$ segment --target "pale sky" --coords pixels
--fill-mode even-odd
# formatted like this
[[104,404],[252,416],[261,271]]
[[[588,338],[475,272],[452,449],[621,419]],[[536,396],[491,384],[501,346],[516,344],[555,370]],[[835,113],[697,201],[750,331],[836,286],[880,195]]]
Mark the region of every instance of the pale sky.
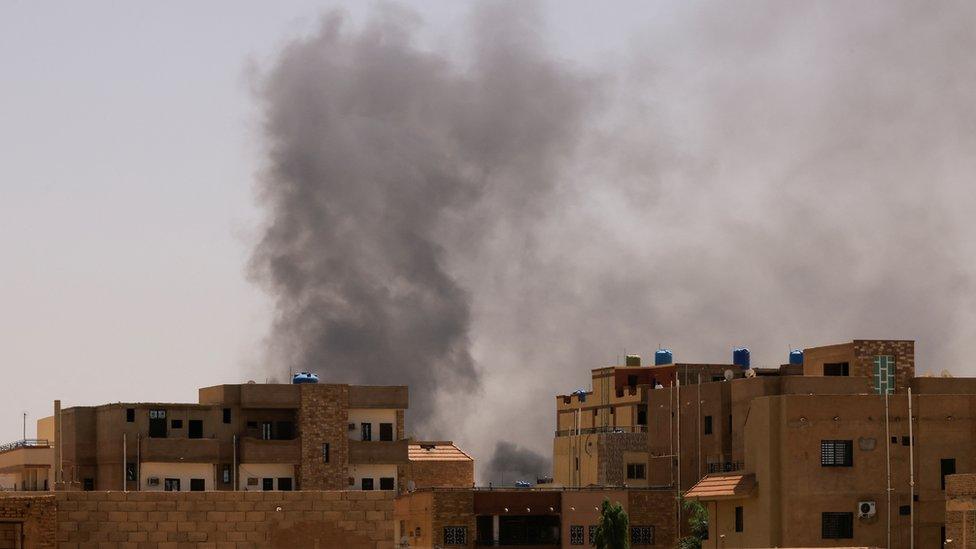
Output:
[[[252,195],[255,172],[261,161],[256,125],[260,114],[247,84],[250,65],[266,66],[286,40],[315,28],[319,14],[339,6],[359,21],[371,4],[363,2],[42,2],[9,0],[0,3],[0,247],[0,364],[4,397],[0,401],[0,441],[21,438],[21,412],[28,412],[28,436],[32,436],[34,420],[51,413],[53,399],[60,398],[65,406],[122,401],[195,401],[197,386],[248,380],[248,370],[260,356],[269,318],[269,300],[245,278],[245,266],[259,217]],[[594,2],[549,2],[546,16],[552,39],[567,58],[591,64],[623,46],[652,12],[634,12],[635,1],[607,11]],[[409,4],[423,17],[431,43],[455,40],[452,33],[467,14],[462,2],[440,1]]]

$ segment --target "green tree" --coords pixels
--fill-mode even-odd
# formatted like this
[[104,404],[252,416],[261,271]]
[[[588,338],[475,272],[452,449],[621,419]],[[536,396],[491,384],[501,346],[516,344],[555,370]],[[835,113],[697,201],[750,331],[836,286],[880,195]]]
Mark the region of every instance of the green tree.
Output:
[[599,521],[594,534],[594,546],[598,549],[630,549],[630,543],[628,527],[629,519],[627,514],[619,503],[612,503],[606,498],[602,504]]
[[679,540],[678,549],[700,549],[702,546],[702,541],[708,536],[708,513],[707,509],[701,502],[696,499],[686,499],[679,498],[679,502],[687,513],[691,534]]

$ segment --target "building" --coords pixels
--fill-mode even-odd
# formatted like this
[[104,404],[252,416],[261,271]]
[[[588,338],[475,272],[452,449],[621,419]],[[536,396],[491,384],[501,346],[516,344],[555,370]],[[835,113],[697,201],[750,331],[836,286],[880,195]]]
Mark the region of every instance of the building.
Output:
[[945,547],[964,549],[976,548],[976,474],[966,474],[950,475],[946,477],[946,516]]
[[412,486],[472,486],[474,473],[474,460],[450,442],[417,443],[413,444],[404,435],[404,413],[408,406],[408,388],[309,383],[293,384],[247,384],[202,387],[197,403],[121,403],[63,408],[55,401],[55,415],[38,421],[38,438],[0,446],[0,486],[21,490],[205,491],[218,490],[263,491],[320,490],[397,490],[400,483],[412,479]]
[[604,499],[621,504],[629,515],[631,540],[633,548],[673,547],[675,538],[673,504],[673,494],[670,490],[595,488],[572,489],[566,488],[499,489],[495,488],[456,489],[430,488],[415,491],[399,496],[394,503],[394,536],[400,548],[471,548],[483,546],[556,547],[568,548],[590,546],[599,515],[599,509]]

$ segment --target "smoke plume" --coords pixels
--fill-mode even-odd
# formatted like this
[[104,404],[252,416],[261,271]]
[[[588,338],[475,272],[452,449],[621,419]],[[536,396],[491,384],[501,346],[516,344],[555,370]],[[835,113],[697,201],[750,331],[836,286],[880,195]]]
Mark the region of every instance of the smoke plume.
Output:
[[291,43],[261,82],[269,163],[259,191],[269,222],[253,257],[253,273],[275,299],[276,315],[270,336],[271,363],[315,371],[332,381],[410,384],[412,424],[417,431],[456,439],[479,458],[496,457],[478,471],[482,481],[532,473],[538,466],[520,450],[550,453],[555,395],[588,384],[590,368],[612,364],[625,353],[650,354],[659,343],[673,348],[678,361],[728,361],[732,346],[748,345],[759,366],[784,363],[788,349],[862,338],[916,338],[918,371],[949,369],[961,374],[974,347],[970,217],[975,206],[976,78],[969,52],[976,50],[976,7],[970,4],[860,3],[693,5],[678,1],[647,22],[632,50],[603,57],[598,67],[567,64],[545,40],[544,17],[518,4],[487,4],[474,9],[463,55],[418,47],[419,20],[404,9],[382,8],[358,31],[334,14],[326,18],[319,32]]
[[500,484],[512,484],[517,481],[526,481],[534,483],[538,479],[550,474],[550,458],[541,455],[531,450],[507,441],[500,441],[496,445],[493,453],[485,468],[481,473],[483,477]]

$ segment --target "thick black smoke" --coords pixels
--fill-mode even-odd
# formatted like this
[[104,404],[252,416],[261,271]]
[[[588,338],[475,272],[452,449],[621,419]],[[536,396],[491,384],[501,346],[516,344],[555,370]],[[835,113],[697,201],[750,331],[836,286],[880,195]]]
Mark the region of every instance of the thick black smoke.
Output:
[[539,479],[551,474],[550,459],[539,454],[532,450],[507,441],[501,441],[496,444],[493,455],[484,468],[479,473],[485,478],[499,484],[512,484],[518,481],[526,481],[534,483]]
[[[976,101],[972,51],[976,51],[976,5],[964,3],[783,3],[761,1],[730,5],[662,4],[630,51],[602,57],[600,67],[569,67],[542,44],[543,23],[521,3],[474,9],[464,55],[430,52],[415,46],[416,18],[401,10],[384,8],[361,30],[347,29],[338,15],[329,17],[317,35],[292,42],[263,81],[269,161],[260,194],[270,219],[253,261],[255,275],[275,298],[277,314],[270,338],[273,362],[285,368],[310,369],[336,381],[410,384],[414,425],[456,441],[480,458],[497,453],[480,480],[505,481],[506,460],[519,463],[506,440],[546,456],[551,451],[555,396],[589,384],[589,368],[609,365],[628,351],[649,355],[658,343],[671,346],[680,361],[728,361],[732,346],[749,345],[759,366],[783,363],[789,346],[810,346],[860,338],[916,338],[919,371],[948,369],[963,375],[974,347],[972,211],[976,211]],[[510,474],[536,474],[534,463]]]
[[[420,50],[415,41],[417,22],[412,14],[395,7],[381,7],[362,30],[350,29],[341,14],[327,15],[317,33],[289,44],[259,89],[267,111],[264,129],[270,162],[260,185],[260,202],[268,210],[269,222],[252,258],[253,274],[275,298],[276,314],[270,337],[272,362],[286,369],[318,372],[326,381],[410,385],[411,399],[410,421],[423,434],[437,434],[435,406],[442,393],[472,396],[480,391],[479,374],[470,353],[471,293],[451,270],[447,244],[462,252],[477,249],[500,224],[520,224],[552,190],[560,156],[569,152],[577,139],[575,130],[586,103],[587,85],[551,59],[532,37],[535,23],[532,11],[513,4],[488,6],[473,15],[469,62],[464,65],[439,53]],[[507,195],[506,209],[478,209],[485,194]]]

